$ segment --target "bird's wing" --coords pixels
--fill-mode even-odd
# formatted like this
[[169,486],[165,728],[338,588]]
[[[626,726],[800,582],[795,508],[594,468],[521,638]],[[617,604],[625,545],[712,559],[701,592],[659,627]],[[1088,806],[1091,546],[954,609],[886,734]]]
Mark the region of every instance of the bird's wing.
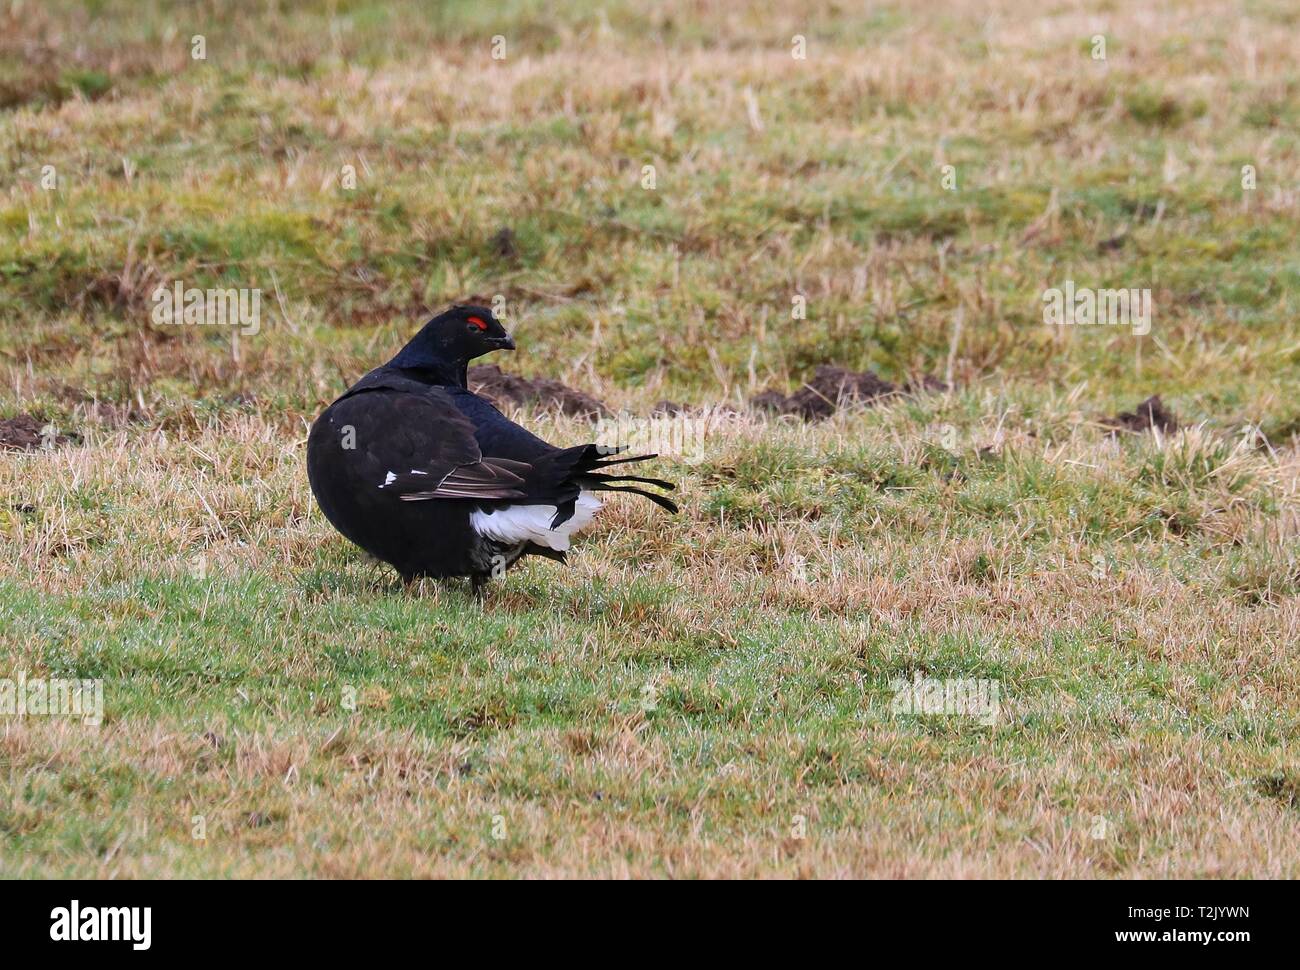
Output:
[[495,500],[525,498],[524,479],[531,467],[525,462],[483,456],[474,435],[473,425],[458,411],[444,392],[421,386],[418,392],[391,382],[372,382],[355,388],[331,407],[330,421],[340,449],[339,460],[356,462],[355,473],[364,481],[372,478],[376,489],[404,502],[448,498]]
[[476,439],[484,453],[526,462],[530,467],[523,487],[531,499],[557,507],[553,523],[561,524],[574,514],[580,491],[623,491],[640,495],[671,512],[677,512],[676,504],[662,496],[630,484],[610,484],[635,482],[672,490],[676,485],[661,479],[608,473],[608,466],[649,460],[656,455],[616,456],[626,448],[592,444],[561,448],[551,445],[507,418],[488,401],[466,389],[448,389],[449,399],[473,425]]
[[439,483],[436,488],[430,489],[428,479],[414,469],[408,476],[398,475],[392,484],[403,501],[416,501],[439,498],[499,499],[526,498],[524,475],[531,469],[527,464],[504,459],[483,458],[476,463],[458,466]]

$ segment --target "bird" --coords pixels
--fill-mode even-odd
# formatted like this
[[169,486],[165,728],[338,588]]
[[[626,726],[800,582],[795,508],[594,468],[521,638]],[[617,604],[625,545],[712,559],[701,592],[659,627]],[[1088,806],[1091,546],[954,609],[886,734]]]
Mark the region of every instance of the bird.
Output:
[[662,479],[609,472],[610,467],[652,460],[657,454],[624,456],[625,448],[591,443],[557,448],[506,417],[492,402],[468,389],[468,362],[490,352],[515,349],[515,342],[489,307],[457,304],[430,319],[389,361],[366,374],[323,411],[312,424],[307,441],[307,473],[313,496],[326,518],[343,536],[372,556],[393,566],[407,584],[423,578],[468,577],[475,597],[482,597],[484,585],[530,554],[565,563],[572,534],[590,523],[601,506],[597,493],[630,491],[675,514],[679,507],[663,495],[638,486],[646,485],[670,492],[676,485]]

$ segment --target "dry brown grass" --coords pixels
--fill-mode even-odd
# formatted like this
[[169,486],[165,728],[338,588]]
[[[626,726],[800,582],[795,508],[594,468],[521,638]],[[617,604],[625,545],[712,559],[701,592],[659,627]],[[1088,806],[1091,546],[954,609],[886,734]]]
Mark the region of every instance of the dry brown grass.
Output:
[[[894,412],[841,416],[818,428],[734,423],[705,464],[686,471],[685,515],[668,528],[637,506],[615,504],[565,572],[539,565],[496,591],[486,612],[501,622],[475,660],[395,683],[379,673],[387,659],[444,653],[480,612],[462,593],[428,586],[397,633],[385,615],[405,594],[373,568],[344,567],[327,592],[304,585],[326,548],[336,562],[345,550],[310,506],[301,470],[301,442],[253,418],[223,421],[185,436],[117,432],[80,447],[3,459],[4,488],[42,511],[8,524],[3,582],[40,595],[62,641],[26,621],[5,634],[11,662],[32,672],[59,666],[58,655],[110,657],[107,723],[97,731],[34,717],[5,726],[3,759],[11,778],[5,824],[15,838],[48,848],[7,862],[9,873],[338,875],[522,875],[1293,876],[1299,830],[1293,809],[1260,794],[1260,780],[1290,770],[1278,744],[1296,722],[1296,593],[1264,607],[1228,592],[1218,563],[1170,562],[1167,536],[1101,545],[1072,536],[1069,514],[1030,495],[1008,516],[974,529],[951,491],[922,484],[886,518],[854,522],[814,511],[827,496],[807,483],[771,525],[771,488],[744,525],[705,512],[710,476],[742,474],[760,445],[793,468],[792,481],[825,479],[824,458],[864,449],[912,468],[923,462],[926,430]],[[1196,430],[1165,442],[1118,446],[1088,426],[1045,448],[1007,416],[968,428],[971,443],[998,442],[1003,470],[1033,460],[1080,483],[1132,484],[1150,455],[1207,448],[1209,435]],[[1294,543],[1294,520],[1240,510],[1264,494],[1295,511],[1297,456],[1237,451],[1224,464],[1250,470],[1257,485],[1231,497],[1210,477],[1195,502],[1210,549],[1249,542],[1265,518]],[[954,666],[1000,679],[1004,711],[996,726],[891,717],[885,680],[918,669],[954,674]],[[502,685],[554,675],[576,675],[567,716],[550,718],[506,701]],[[337,670],[338,648],[364,658],[374,677],[350,715],[330,695],[355,679]],[[209,651],[237,660],[246,673],[190,679],[182,673]],[[593,612],[589,589],[652,585],[664,596],[618,596]],[[194,615],[213,617],[208,642],[185,629]],[[1104,840],[1089,837],[1095,815],[1115,826]],[[657,710],[637,706],[644,684],[654,685]],[[584,426],[561,420],[560,441],[580,437]],[[716,748],[701,775],[699,745]],[[202,814],[208,841],[188,835]],[[173,671],[155,683],[140,667]],[[85,508],[97,493],[112,511]],[[790,836],[802,814],[808,838]]]

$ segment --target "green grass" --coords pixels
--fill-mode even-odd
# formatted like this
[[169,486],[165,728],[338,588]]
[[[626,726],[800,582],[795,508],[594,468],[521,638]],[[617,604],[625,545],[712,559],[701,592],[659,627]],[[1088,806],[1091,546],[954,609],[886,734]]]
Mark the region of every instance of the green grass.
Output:
[[[1297,876],[1300,574],[1298,425],[1296,43],[1285,4],[1162,3],[1155,19],[1106,5],[1091,13],[950,1],[933,10],[817,4],[799,16],[774,5],[480,4],[122,4],[57,3],[0,13],[0,417],[32,413],[72,438],[56,449],[0,457],[0,674],[102,679],[105,723],[0,715],[0,873],[7,875]],[[711,431],[701,460],[665,457],[660,472],[683,483],[680,516],[613,501],[563,570],[548,562],[515,570],[480,605],[456,584],[408,589],[333,533],[313,504],[302,467],[306,425],[343,387],[394,350],[433,307],[501,295],[521,350],[503,367],[564,380],[636,415],[663,399],[740,408]],[[951,374],[956,389],[894,400],[814,425],[764,419],[743,407],[763,387],[794,388],[823,362],[873,369],[889,380]],[[191,286],[261,287],[264,320],[255,337],[152,325],[150,293],[178,278]],[[1045,327],[1041,294],[1068,279],[1082,286],[1152,288],[1153,329]],[[893,710],[894,685],[916,676],[997,683],[998,719]],[[1158,392],[1187,427],[1176,435],[1111,436],[1098,421]],[[530,412],[519,418],[559,444],[591,440],[586,423]],[[1108,61],[1088,56],[1097,30],[1108,34]],[[192,34],[206,35],[207,61],[189,59]],[[790,58],[791,35],[808,37],[808,60]]]

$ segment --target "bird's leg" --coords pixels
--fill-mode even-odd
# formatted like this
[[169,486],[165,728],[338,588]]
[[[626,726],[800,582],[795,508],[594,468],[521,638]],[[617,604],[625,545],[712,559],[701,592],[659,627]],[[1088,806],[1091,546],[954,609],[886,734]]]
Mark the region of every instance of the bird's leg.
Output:
[[402,578],[404,589],[407,593],[423,596],[424,590],[424,579],[429,578],[426,574],[417,573],[409,575],[402,573]]
[[471,583],[471,592],[475,599],[481,602],[485,599],[484,589],[489,581],[490,577],[485,574],[475,574],[470,577]]

